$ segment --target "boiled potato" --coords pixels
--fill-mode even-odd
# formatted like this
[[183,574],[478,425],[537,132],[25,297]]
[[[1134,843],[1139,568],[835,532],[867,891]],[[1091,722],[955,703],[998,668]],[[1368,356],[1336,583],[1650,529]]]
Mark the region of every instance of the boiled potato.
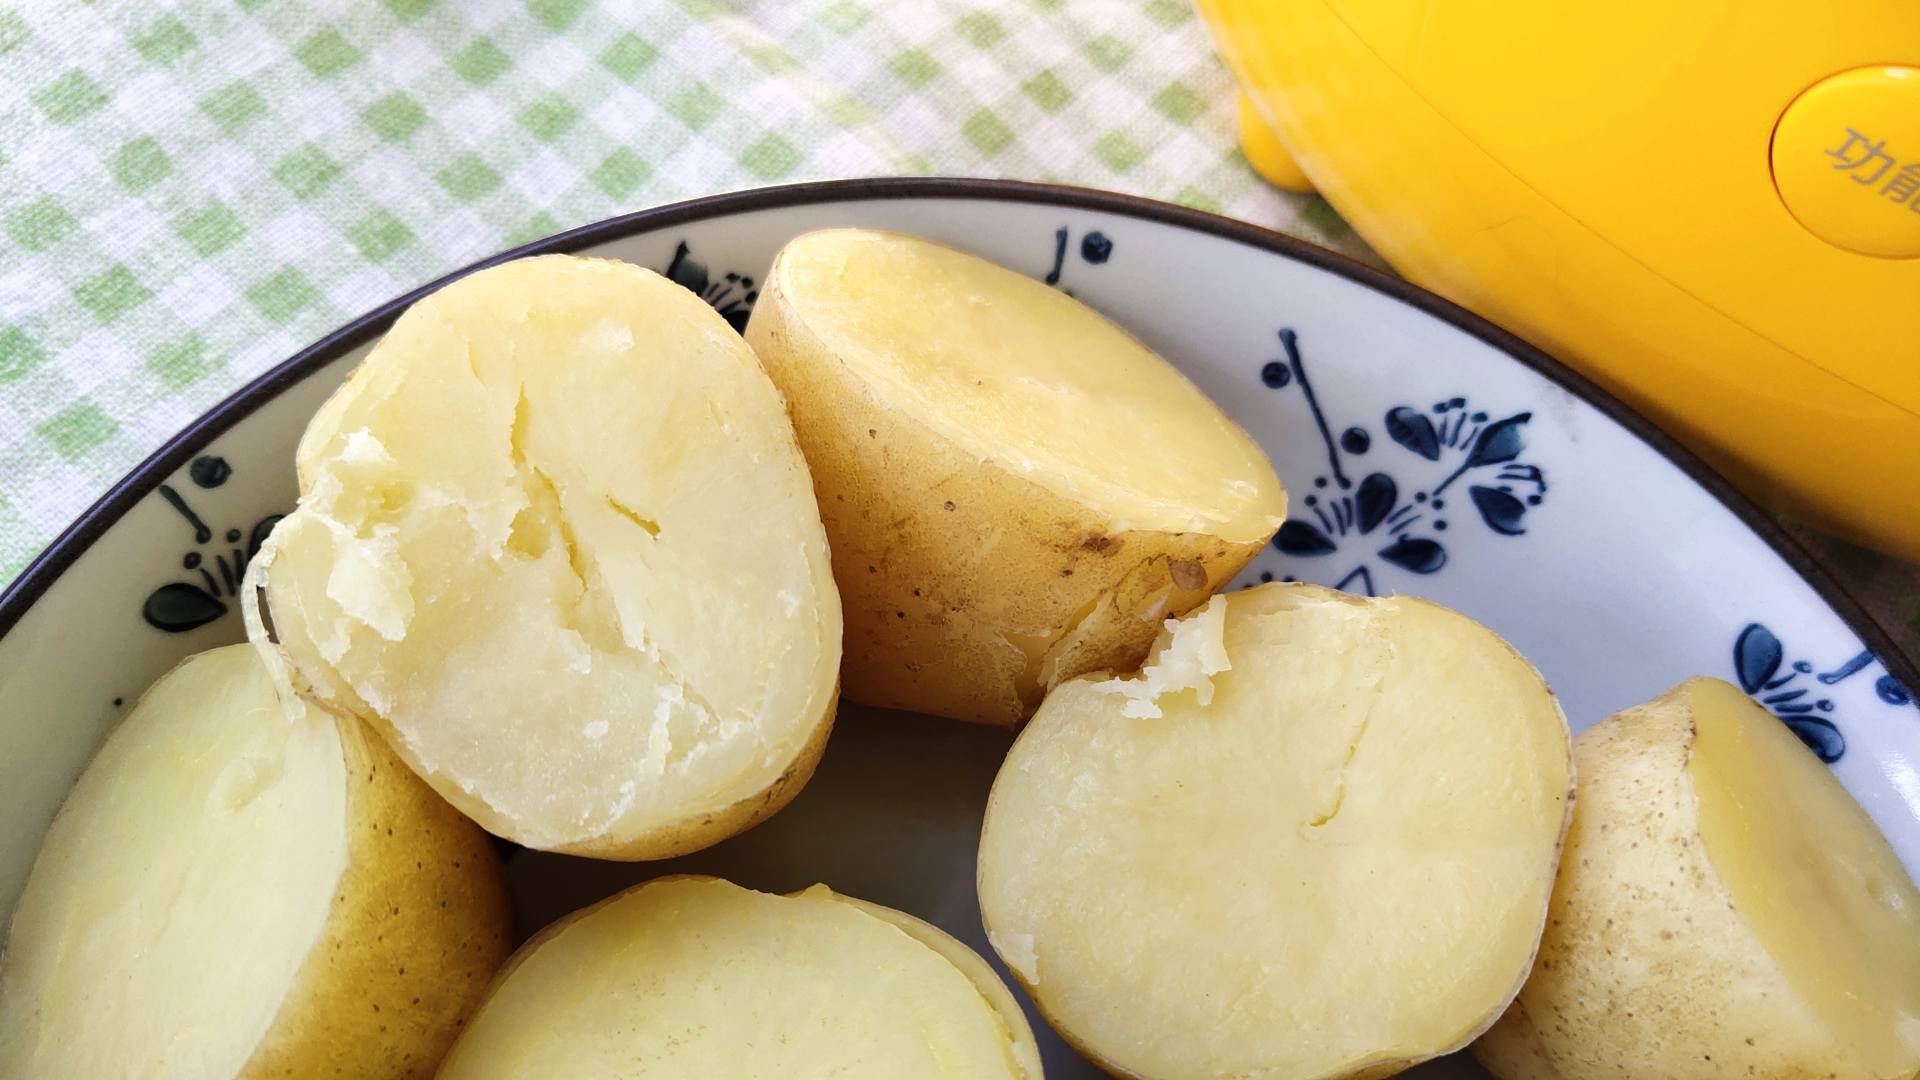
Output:
[[711,877],[670,877],[645,883],[553,924],[518,952],[446,1060],[442,1080],[533,1077],[716,1078],[739,1080],[833,1077],[849,1080],[1040,1080],[1037,1044],[1010,992],[979,957],[937,928],[899,912],[840,896],[819,885],[786,897],[754,892]]
[[809,477],[777,392],[730,326],[694,295],[651,272],[625,263],[552,255],[509,263],[470,275],[412,306],[308,427],[297,452],[302,498],[255,558],[247,600],[251,633],[282,656],[299,691],[368,720],[438,792],[489,830],[531,847],[611,858],[660,858],[723,840],[784,805],[812,773],[832,722],[840,654],[840,610]]
[[745,334],[789,402],[794,425],[816,483],[846,614],[845,690],[854,701],[1007,725],[1030,714],[1048,688],[1084,671],[1137,667],[1164,616],[1188,611],[1233,577],[1286,517],[1283,489],[1259,447],[1171,365],[1075,299],[1002,267],[919,239],[869,230],[838,229],[801,235],[780,252]]
[[109,736],[53,822],[14,914],[0,970],[0,1077],[64,1080],[135,1076],[189,1080],[294,1076],[410,1077],[429,1076],[508,951],[509,919],[499,865],[486,836],[429,790],[356,721],[278,699],[266,666],[251,647],[239,644],[191,657],[156,683]]
[[1658,1077],[1680,1080],[1756,1075],[1774,1080],[1905,1080],[1920,1071],[1920,896],[1888,844],[1831,773],[1782,723],[1730,684],[1698,678],[1647,704],[1619,713],[1577,738],[1578,803],[1537,966],[1512,1009],[1475,1047],[1476,1057],[1503,1080]]
[[1056,687],[1014,745],[991,790],[979,849],[978,888],[989,940],[1063,1036],[1115,1074],[1163,1080],[1379,1077],[1462,1047],[1491,1024],[1521,987],[1539,939],[1569,806],[1570,768],[1566,720],[1536,672],[1498,637],[1463,616],[1418,599],[1361,599],[1313,586],[1271,584],[1217,598],[1169,628],[1139,676],[1077,679]]

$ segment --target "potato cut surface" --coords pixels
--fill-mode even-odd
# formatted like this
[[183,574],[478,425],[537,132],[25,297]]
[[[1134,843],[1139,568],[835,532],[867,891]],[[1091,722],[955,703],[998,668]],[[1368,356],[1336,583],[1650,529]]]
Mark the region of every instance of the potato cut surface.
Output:
[[156,683],[109,738],[70,794],[52,827],[15,913],[0,978],[0,1076],[118,1076],[135,1063],[166,1076],[235,1076],[255,1051],[324,924],[347,857],[345,766],[332,720],[313,714],[283,720],[265,670],[244,645],[195,656]]
[[1073,297],[992,263],[911,236],[842,228],[802,235],[782,249],[745,335],[789,401],[794,427],[815,479],[846,617],[845,688],[856,701],[979,722],[1013,724],[1031,713],[1049,688],[1084,671],[1136,668],[1163,619],[1201,604],[1255,555],[1285,517],[1285,494],[1259,446],[1171,365]]
[[992,943],[1063,1035],[1114,1072],[1158,1079],[1373,1077],[1462,1046],[1500,1014],[1528,970],[1540,932],[1568,808],[1570,772],[1566,723],[1540,676],[1500,639],[1463,616],[1416,599],[1359,599],[1316,587],[1272,584],[1216,598],[1165,635],[1139,677],[1080,678],[1055,689],[1014,746],[991,791],[979,856],[980,902]]
[[1086,305],[1019,273],[944,246],[896,234],[854,228],[809,233],[786,246],[778,263],[779,289],[825,345],[881,398],[981,459],[989,459],[1108,518],[1112,528],[1205,533],[1234,541],[1265,540],[1285,513],[1282,492],[1260,448],[1177,370]]
[[1907,1076],[1920,1069],[1920,895],[1884,838],[1826,767],[1786,727],[1734,687],[1718,680],[1701,680],[1691,685],[1695,738],[1688,769],[1698,801],[1701,838],[1714,871],[1727,888],[1732,903],[1820,1021],[1882,1074]]
[[1502,1080],[1573,1080],[1630,1075],[1695,1080],[1752,1075],[1778,1080],[1907,1080],[1920,1070],[1920,895],[1882,835],[1829,771],[1777,718],[1724,681],[1697,678],[1583,732],[1575,744],[1579,800],[1536,969],[1510,1011],[1475,1047],[1475,1054]]
[[413,306],[309,426],[297,455],[303,495],[255,563],[267,608],[254,633],[275,638],[301,689],[371,720],[438,792],[490,830],[532,847],[624,858],[664,856],[715,842],[784,803],[810,773],[831,720],[839,657],[840,615],[813,490],[778,394],[743,343],[707,304],[652,272],[622,263],[550,255],[471,274]]
[[212,1078],[317,1075],[409,1077],[429,1075],[507,949],[507,913],[496,861],[483,836],[374,743],[369,747],[358,723],[278,699],[267,668],[249,645],[195,655],[156,683],[111,734],[57,815],[14,914],[0,971],[0,1076],[54,1079],[103,1077]]
[[717,879],[682,877],[651,881],[560,921],[523,947],[450,1054],[441,1075],[448,1080],[541,1076],[649,1078],[725,1077],[735,1080],[820,1077],[866,1080],[1040,1079],[1037,1049],[1019,1009],[982,960],[936,929],[901,913],[835,895],[822,885],[785,897],[753,892]]

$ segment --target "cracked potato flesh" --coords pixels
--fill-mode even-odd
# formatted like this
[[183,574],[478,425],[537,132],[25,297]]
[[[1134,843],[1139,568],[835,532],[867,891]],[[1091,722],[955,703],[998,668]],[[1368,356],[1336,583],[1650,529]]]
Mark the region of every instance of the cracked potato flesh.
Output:
[[1570,802],[1569,738],[1562,713],[1537,673],[1498,637],[1461,615],[1417,599],[1360,599],[1313,586],[1272,584],[1218,597],[1167,629],[1139,676],[1076,678],[1054,689],[1009,753],[991,791],[979,850],[978,889],[989,940],[1066,1039],[1116,1074],[1170,1080],[1235,1077],[1289,1080],[1382,1076],[1463,1046],[1495,1019],[1520,987],[1538,943]]
[[276,648],[300,692],[369,720],[439,793],[491,831],[530,847],[615,858],[660,858],[722,840],[783,805],[811,773],[831,723],[840,653],[840,611],[812,486],[779,395],[739,336],[699,298],[651,271],[609,260],[545,255],[479,271],[414,304],[310,423],[297,452],[301,499],[257,557],[247,598],[253,635]]

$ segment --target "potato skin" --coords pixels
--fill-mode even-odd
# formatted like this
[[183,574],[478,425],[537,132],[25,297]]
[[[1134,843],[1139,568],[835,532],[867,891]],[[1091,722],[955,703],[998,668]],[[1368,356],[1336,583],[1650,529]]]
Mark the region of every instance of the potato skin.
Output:
[[355,719],[336,715],[348,779],[348,866],[338,882],[329,918],[267,1034],[240,1075],[245,1080],[305,1076],[430,1077],[511,949],[511,920],[500,862],[486,834],[435,794]]
[[1187,613],[1223,586],[1259,552],[1267,537],[1237,543],[1201,533],[1113,530],[1100,517],[991,460],[981,461],[880,400],[814,335],[779,289],[776,267],[746,329],[745,337],[786,397],[799,443],[813,477],[842,603],[845,632],[842,680],[848,698],[870,706],[918,711],[973,722],[1012,726],[1033,713],[1048,687],[1088,671],[1132,669],[1142,661],[1166,618]]
[[1865,1080],[1871,1076],[1812,1019],[1808,1008],[1737,914],[1700,837],[1696,802],[1687,768],[1695,733],[1683,686],[1652,702],[1623,711],[1575,738],[1576,807],[1535,968],[1512,1008],[1473,1046],[1473,1054],[1500,1080],[1582,1080],[1589,1077],[1762,1078],[1769,1080]]

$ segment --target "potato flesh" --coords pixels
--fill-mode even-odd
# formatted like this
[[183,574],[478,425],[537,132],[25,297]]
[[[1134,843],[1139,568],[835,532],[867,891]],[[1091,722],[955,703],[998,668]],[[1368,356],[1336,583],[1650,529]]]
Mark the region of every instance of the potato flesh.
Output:
[[439,1074],[446,1080],[528,1076],[717,1077],[740,1078],[834,1077],[856,1080],[1012,1078],[1038,1080],[1039,1073],[1022,1065],[1008,1021],[966,973],[916,936],[819,886],[788,898],[758,893],[712,878],[670,878],[647,883],[564,921],[526,945],[457,1043]]
[[[1383,1063],[1418,1060],[1459,1047],[1506,1006],[1529,967],[1542,922],[1567,806],[1569,771],[1566,725],[1539,676],[1501,641],[1461,616],[1415,600],[1360,601],[1311,587],[1271,585],[1231,595],[1223,625],[1199,614],[1178,625],[1156,650],[1212,684],[1212,704],[1201,706],[1195,678],[1165,685],[1155,717],[1127,716],[1133,697],[1087,677],[1052,693],[1011,752],[990,797],[978,869],[982,909],[992,940],[1063,1034],[1114,1069],[1151,1077],[1343,1077]],[[1219,628],[1229,668],[1208,674],[1185,659],[1213,652],[1180,636]]]
[[336,885],[347,866],[347,778],[334,720],[300,706],[283,715],[267,672],[249,647],[241,644],[194,656],[156,683],[115,729],[73,789],[49,833],[14,916],[0,976],[0,1075],[11,1077],[224,1077],[238,1075],[262,1041],[328,919]]
[[1831,773],[1780,722],[1732,686],[1714,679],[1689,683],[1696,740],[1687,767],[1698,802],[1700,840],[1735,909],[1819,1021],[1876,1076],[1908,1076],[1920,1067],[1920,896],[1889,845]]
[[938,927],[900,911],[854,898],[831,893],[825,886],[816,885],[801,895],[824,894],[893,926],[943,957],[970,981],[1007,1030],[1010,1041],[1009,1053],[1016,1067],[1013,1075],[1033,1080],[1041,1080],[1043,1072],[1038,1046],[1021,1006],[1007,986],[980,955]]
[[313,691],[377,721],[403,755],[442,795],[494,832],[538,848],[594,843],[613,850],[667,821],[717,811],[776,782],[829,712],[838,660],[839,614],[812,489],[778,396],[744,345],[709,307],[662,277],[625,264],[560,256],[525,260],[476,273],[413,306],[309,429],[300,446],[301,507],[278,527],[263,563],[269,612],[282,648]]
[[1285,516],[1284,496],[1261,450],[1176,369],[1082,303],[1013,271],[937,244],[873,230],[837,229],[813,232],[788,243],[778,263],[781,289],[828,348],[869,382],[875,395],[981,460],[990,459],[1107,519],[1113,531],[1203,532],[1231,541],[1264,540]]

